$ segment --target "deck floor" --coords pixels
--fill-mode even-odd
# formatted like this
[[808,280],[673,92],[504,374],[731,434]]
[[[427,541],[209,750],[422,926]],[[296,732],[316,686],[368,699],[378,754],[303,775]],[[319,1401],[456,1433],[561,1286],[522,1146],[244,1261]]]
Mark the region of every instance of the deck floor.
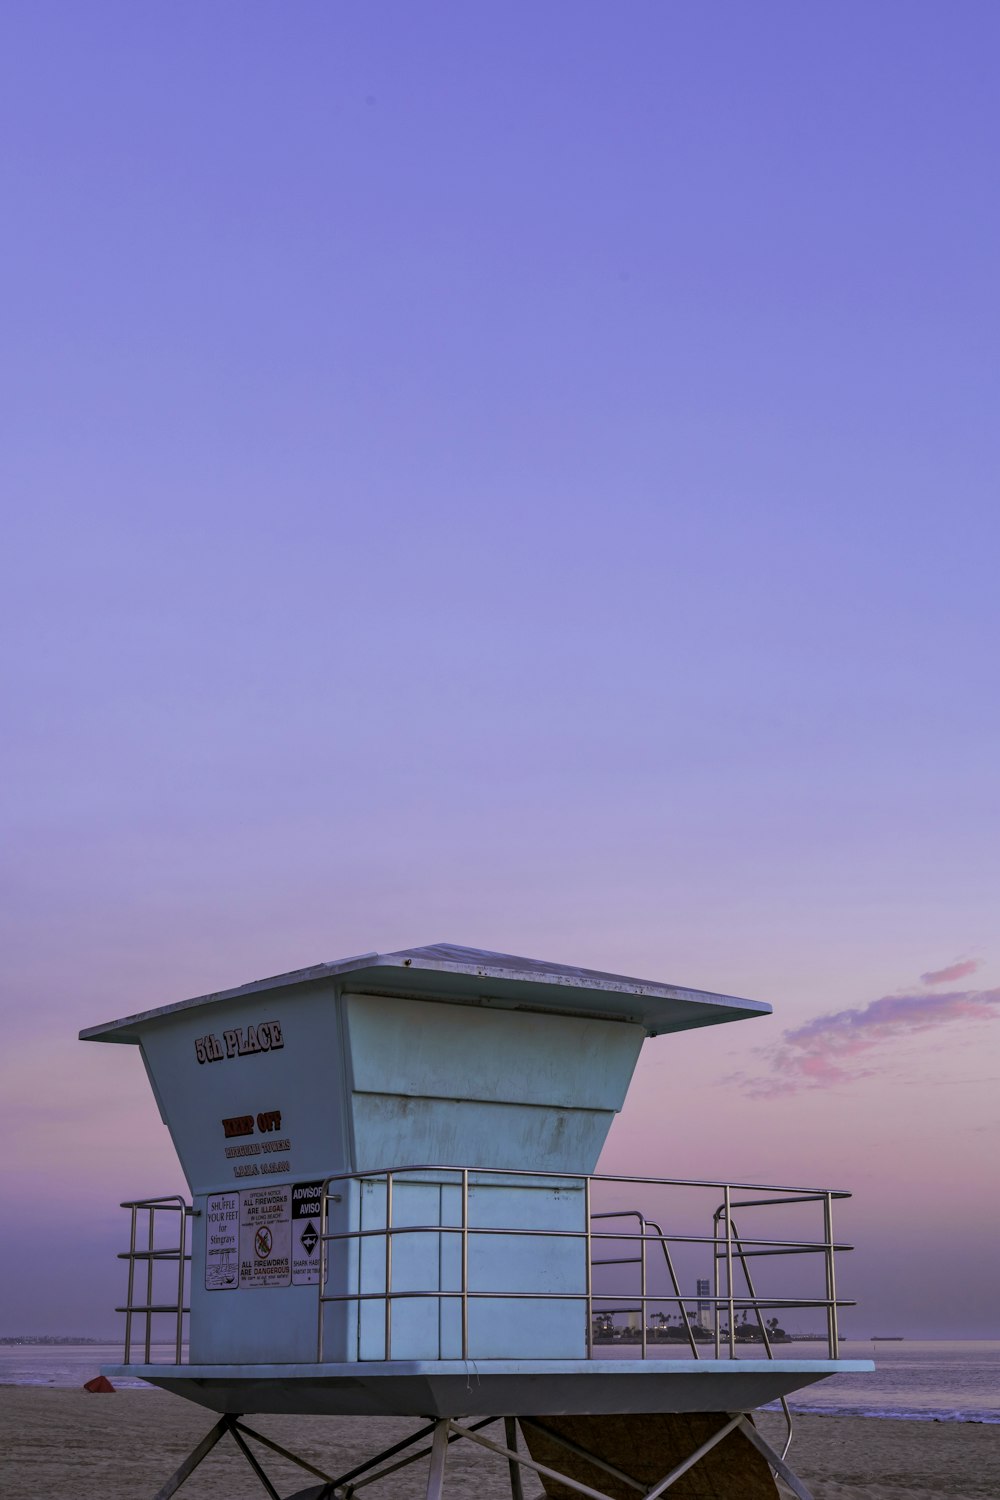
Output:
[[593,1359],[581,1361],[402,1362],[350,1364],[172,1365],[130,1364],[103,1367],[109,1378],[138,1377],[220,1414],[276,1413],[308,1415],[458,1417],[654,1412],[749,1411],[835,1374],[868,1372],[875,1367],[869,1360],[662,1360],[630,1361]]

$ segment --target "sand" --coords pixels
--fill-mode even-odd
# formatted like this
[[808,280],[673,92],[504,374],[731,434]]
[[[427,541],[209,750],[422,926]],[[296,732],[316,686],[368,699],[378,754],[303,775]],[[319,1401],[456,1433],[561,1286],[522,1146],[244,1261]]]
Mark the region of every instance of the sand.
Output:
[[[124,1391],[97,1396],[74,1390],[0,1387],[0,1497],[9,1500],[149,1500],[215,1420],[212,1414],[164,1392]],[[791,1462],[818,1500],[995,1500],[1000,1496],[1000,1425],[810,1416],[797,1418]],[[389,1419],[247,1417],[247,1423],[335,1474],[414,1429],[413,1422]],[[259,1500],[266,1493],[227,1436],[179,1493],[179,1500]],[[454,1500],[509,1500],[510,1490],[503,1462],[463,1442],[450,1451],[447,1493]],[[417,1465],[369,1489],[373,1500],[422,1500],[421,1465]],[[264,1466],[280,1494],[285,1497],[313,1482],[307,1474],[268,1454]],[[766,1415],[760,1424],[772,1441],[779,1442],[782,1424]],[[526,1500],[539,1493],[535,1481],[526,1475]],[[502,1441],[502,1427],[488,1432]]]

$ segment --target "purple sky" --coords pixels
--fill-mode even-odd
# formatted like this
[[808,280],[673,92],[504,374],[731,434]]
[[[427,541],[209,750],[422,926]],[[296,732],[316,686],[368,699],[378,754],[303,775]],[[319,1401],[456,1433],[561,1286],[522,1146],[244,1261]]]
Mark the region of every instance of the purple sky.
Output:
[[616,1169],[848,1186],[857,1333],[996,1334],[998,943],[998,208],[997,9],[992,3],[688,4],[99,4],[24,2],[0,17],[3,578],[4,1005],[0,1089],[8,1220],[0,1331],[104,1331],[118,1296],[119,1197],[174,1189],[179,1177],[134,1051],[76,1044],[79,1026],[349,952],[447,939],[743,994],[775,1004],[773,1020],[652,1044],[604,1159]]

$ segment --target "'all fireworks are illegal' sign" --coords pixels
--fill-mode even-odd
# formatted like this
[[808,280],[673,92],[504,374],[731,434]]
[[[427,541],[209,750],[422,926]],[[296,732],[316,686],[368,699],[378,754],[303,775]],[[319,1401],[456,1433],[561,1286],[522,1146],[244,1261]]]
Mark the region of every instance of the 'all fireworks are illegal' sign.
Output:
[[291,1194],[289,1185],[247,1189],[240,1194],[240,1287],[277,1287],[291,1285],[291,1221],[290,1206]]

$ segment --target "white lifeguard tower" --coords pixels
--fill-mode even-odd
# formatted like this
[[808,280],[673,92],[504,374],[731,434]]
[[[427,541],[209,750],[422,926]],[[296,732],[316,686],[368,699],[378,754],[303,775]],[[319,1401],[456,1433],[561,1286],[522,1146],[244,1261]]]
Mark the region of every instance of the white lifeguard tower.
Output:
[[[774,1472],[805,1498],[804,1486],[756,1430],[748,1413],[826,1375],[872,1366],[839,1359],[835,1265],[832,1208],[840,1190],[594,1175],[598,1157],[646,1037],[769,1013],[762,1003],[466,948],[440,945],[319,965],[93,1027],[81,1038],[138,1045],[192,1196],[132,1201],[123,1364],[104,1373],[139,1376],[219,1413],[221,1420],[155,1499],[169,1500],[217,1440],[230,1432],[270,1495],[278,1496],[249,1443],[285,1451],[241,1421],[254,1412],[423,1417],[414,1437],[341,1477],[295,1459],[321,1482],[296,1497],[343,1497],[429,1452],[428,1500],[442,1495],[449,1443],[473,1441],[509,1462],[513,1500],[521,1500],[521,1469],[534,1470],[551,1496],[685,1495],[703,1477],[717,1496],[774,1495]],[[827,1334],[821,1358],[786,1359],[780,1321],[806,1308],[821,1311]],[[664,1152],[672,1169],[684,1146],[678,1124]],[[688,1305],[711,1303],[709,1326]],[[170,1350],[156,1359],[166,1321]],[[484,1429],[503,1419],[502,1441]]]

